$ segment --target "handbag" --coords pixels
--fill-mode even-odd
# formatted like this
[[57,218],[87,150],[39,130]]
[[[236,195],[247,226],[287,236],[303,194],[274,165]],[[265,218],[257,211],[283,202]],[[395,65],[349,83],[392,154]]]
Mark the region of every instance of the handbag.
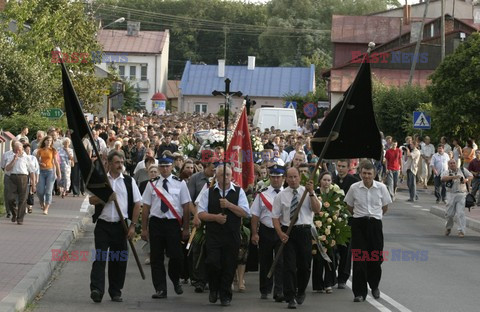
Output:
[[34,204],[34,194],[33,194],[29,192],[27,198],[26,203],[28,204],[26,205],[33,206]]
[[[476,201],[475,197],[470,193],[470,188],[469,190],[468,182],[466,185],[467,189],[467,193],[468,192],[465,199],[465,207],[468,208],[469,212],[471,211],[471,207],[475,205]],[[465,177],[465,174],[463,168],[461,168],[462,172],[462,173]]]

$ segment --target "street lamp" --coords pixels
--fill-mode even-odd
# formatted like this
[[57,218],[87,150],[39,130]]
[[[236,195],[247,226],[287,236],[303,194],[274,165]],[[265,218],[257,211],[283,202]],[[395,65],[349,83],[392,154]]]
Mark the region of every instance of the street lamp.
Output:
[[110,23],[105,26],[101,27],[101,29],[104,29],[114,24],[118,23],[122,23],[126,20],[124,19],[126,18],[123,17],[119,18],[116,20]]

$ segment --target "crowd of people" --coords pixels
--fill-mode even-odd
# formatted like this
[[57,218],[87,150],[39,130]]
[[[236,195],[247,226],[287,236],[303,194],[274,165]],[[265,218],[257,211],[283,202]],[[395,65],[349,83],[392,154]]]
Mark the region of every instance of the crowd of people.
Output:
[[[458,140],[453,140],[451,146],[442,137],[436,151],[428,137],[407,137],[403,146],[387,135],[383,141],[384,151],[381,161],[358,159],[326,160],[321,164],[318,183],[305,182],[318,161],[310,142],[319,123],[300,121],[298,129],[289,131],[274,129],[251,129],[251,134],[261,142],[255,153],[255,184],[245,190],[232,183],[232,170],[229,165],[220,165],[224,149],[217,145],[211,159],[194,155],[189,145],[197,144],[196,131],[225,128],[223,118],[212,114],[206,115],[173,114],[164,116],[137,113],[129,115],[117,114],[112,115],[109,122],[97,117],[89,121],[94,142],[84,139],[84,147],[93,161],[100,159],[108,170],[108,176],[123,215],[119,217],[112,202],[106,203],[90,195],[90,203],[95,206],[95,250],[127,251],[127,242],[120,223],[129,218],[128,233],[130,239],[139,228],[141,238],[148,242],[150,250],[144,264],[150,264],[155,299],[167,298],[167,275],[173,284],[175,293],[183,294],[182,282],[189,282],[199,293],[209,290],[209,302],[229,306],[232,299],[232,288],[244,293],[247,286],[244,281],[245,265],[252,261],[259,265],[260,297],[266,300],[273,292],[273,299],[278,302],[285,301],[292,309],[303,303],[310,277],[314,291],[330,294],[333,288],[344,289],[350,276],[352,248],[373,252],[383,251],[382,217],[395,197],[399,181],[406,178],[410,201],[418,200],[417,183],[426,188],[432,175],[437,203],[448,201],[446,235],[451,233],[454,214],[460,218],[458,236],[463,237],[465,233],[465,218],[463,210],[467,182],[472,181],[472,192],[475,196],[480,185],[480,153],[472,139],[462,149]],[[6,216],[18,224],[23,224],[25,215],[33,212],[34,193],[44,216],[51,211],[52,197],[84,196],[86,192],[69,132],[53,128],[37,132],[33,141],[29,141],[28,130],[25,126],[12,144],[12,150],[2,155],[1,166],[5,173]],[[344,209],[334,214],[335,219],[347,216],[351,240],[343,244],[311,243],[329,233],[311,234],[315,216],[332,213],[326,203],[335,185]],[[354,302],[365,301],[368,283],[375,299],[380,297],[379,287],[382,257],[376,261],[353,261],[353,282]],[[105,271],[107,259],[96,259],[91,272],[91,300],[101,303],[105,290]],[[109,263],[109,294],[112,300],[120,303],[126,268],[126,263]],[[267,276],[281,244],[286,244],[271,277]],[[188,251],[184,248],[191,235],[197,237]],[[251,232],[245,241],[244,227],[249,227]],[[304,193],[308,194],[300,207],[299,203]],[[169,258],[167,270],[164,265],[165,255]],[[365,202],[365,192],[372,195]],[[291,221],[294,225],[286,234]]]

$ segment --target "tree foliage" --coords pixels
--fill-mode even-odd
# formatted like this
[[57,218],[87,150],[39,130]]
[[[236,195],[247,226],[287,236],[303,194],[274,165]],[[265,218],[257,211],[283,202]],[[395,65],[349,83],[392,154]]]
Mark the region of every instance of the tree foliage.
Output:
[[[389,87],[384,85],[377,81],[374,81],[373,96],[374,109],[378,126],[385,135],[389,135],[401,142],[406,136],[421,131],[413,129],[413,111],[419,111],[429,107],[424,104],[430,102],[430,97],[426,89],[419,86],[410,86],[406,85],[401,87]],[[424,134],[430,134],[431,130],[422,132]]]
[[[88,53],[101,50],[95,35],[97,29],[93,19],[85,10],[85,5],[81,2],[64,0],[31,0],[27,1],[9,1],[5,9],[0,27],[7,30],[7,24],[16,20],[17,30],[6,32],[2,34],[17,52],[9,56],[9,50],[2,47],[0,51],[0,58],[9,60],[9,64],[5,65],[4,78],[7,85],[2,92],[4,100],[2,105],[8,109],[2,111],[7,115],[17,112],[22,113],[39,110],[48,107],[63,107],[63,97],[61,85],[61,73],[59,65],[52,61],[52,52],[58,45],[64,53]],[[79,62],[66,65],[73,72],[72,81],[85,110],[91,110],[97,107],[103,100],[103,90],[107,89],[110,82],[106,79],[99,79],[95,75],[93,62],[89,59],[86,63]],[[30,100],[24,92],[14,92],[16,88],[22,88],[22,82],[30,82],[30,97],[35,97],[34,101]],[[12,76],[15,72],[16,64],[26,63],[18,68],[24,68],[19,71],[17,76]],[[18,102],[22,103],[23,107],[18,107]]]
[[480,34],[474,33],[469,37],[467,41],[460,45],[453,54],[448,55],[436,70],[431,77],[432,83],[428,89],[432,97],[433,120],[441,128],[443,135],[459,137],[462,141],[471,137],[476,138],[480,130],[480,125],[477,119],[480,114],[480,77],[478,73],[480,72]]
[[8,131],[15,135],[20,133],[22,129],[25,125],[28,125],[29,131],[29,135],[30,140],[33,140],[38,130],[44,131],[53,126],[62,129],[66,129],[67,125],[65,116],[59,119],[50,119],[40,116],[40,113],[36,112],[24,114],[16,113],[7,117],[2,117],[0,120],[1,127],[3,131]]

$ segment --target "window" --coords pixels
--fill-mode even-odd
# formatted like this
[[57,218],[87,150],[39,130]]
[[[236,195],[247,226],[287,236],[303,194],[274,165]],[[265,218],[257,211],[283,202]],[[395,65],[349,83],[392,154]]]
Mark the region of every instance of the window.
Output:
[[142,101],[140,103],[140,107],[143,108],[147,107],[146,106],[146,102]]
[[136,66],[130,66],[130,80],[135,80],[136,78]]
[[195,103],[195,112],[198,113],[206,113],[207,111],[207,104],[205,103]]
[[141,68],[141,79],[142,81],[146,81],[147,79],[147,65],[142,65]]
[[125,66],[121,65],[119,67],[119,75],[121,79],[125,79]]

